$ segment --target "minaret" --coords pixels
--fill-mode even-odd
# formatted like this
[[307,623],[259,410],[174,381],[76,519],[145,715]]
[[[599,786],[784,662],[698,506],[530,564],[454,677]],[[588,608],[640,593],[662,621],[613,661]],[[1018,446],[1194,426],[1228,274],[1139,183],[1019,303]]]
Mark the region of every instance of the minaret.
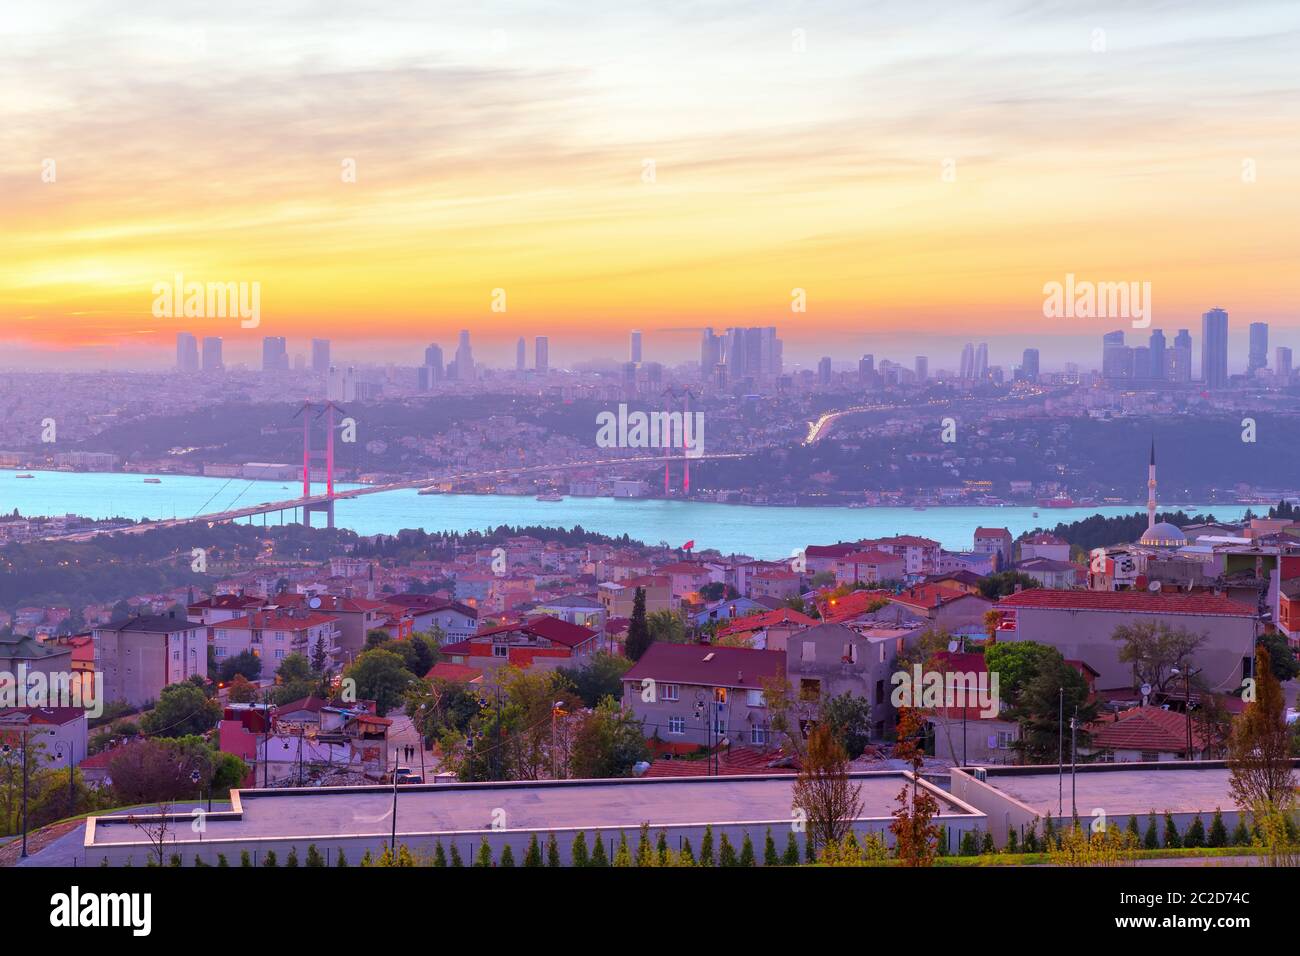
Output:
[[1154,440],[1152,440],[1149,468],[1147,509],[1148,513],[1148,531],[1152,530],[1155,524],[1156,516],[1156,466]]

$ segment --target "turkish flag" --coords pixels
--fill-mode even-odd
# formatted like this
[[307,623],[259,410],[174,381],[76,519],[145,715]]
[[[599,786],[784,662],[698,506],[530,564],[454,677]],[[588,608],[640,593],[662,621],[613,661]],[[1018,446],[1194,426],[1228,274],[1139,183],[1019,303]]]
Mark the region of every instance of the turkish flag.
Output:
[[682,547],[683,550],[691,550],[694,546],[695,543],[693,539],[684,544]]

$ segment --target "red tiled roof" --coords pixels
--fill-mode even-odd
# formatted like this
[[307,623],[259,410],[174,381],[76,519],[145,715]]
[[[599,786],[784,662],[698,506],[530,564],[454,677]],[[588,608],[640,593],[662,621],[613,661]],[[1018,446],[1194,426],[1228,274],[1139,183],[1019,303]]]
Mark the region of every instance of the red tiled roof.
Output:
[[434,665],[424,677],[429,680],[438,679],[456,683],[470,683],[480,679],[483,675],[482,670],[466,665],[442,661]]
[[[1170,752],[1183,753],[1187,746],[1187,718],[1185,714],[1150,706],[1131,708],[1116,715],[1115,719],[1099,721],[1088,726],[1092,746],[1100,749]],[[1194,750],[1203,750],[1207,744],[1198,720],[1192,717],[1192,741]]]
[[295,631],[303,630],[322,624],[337,620],[333,615],[315,612],[290,614],[286,612],[256,612],[251,615],[218,622],[211,626],[220,629],[251,629]]
[[991,537],[1000,538],[1010,538],[1011,534],[1007,528],[994,528],[978,527],[975,532],[974,537],[977,538]]
[[804,549],[805,558],[824,558],[829,557],[840,558],[859,550],[859,545],[852,543],[841,543],[839,544],[822,546],[810,545]]
[[0,710],[0,719],[21,714],[27,715],[29,724],[37,724],[59,726],[86,717],[87,712],[84,708],[70,707],[49,708],[35,707],[15,707]]
[[552,642],[573,648],[585,643],[596,636],[597,632],[589,628],[567,622],[550,615],[540,615],[524,623],[503,624],[496,627],[481,630],[474,635],[475,639],[502,633],[521,632],[545,639]]
[[650,678],[660,683],[676,683],[761,690],[762,682],[784,673],[786,656],[784,652],[708,645],[654,642],[625,675],[623,680],[639,684],[643,678]]
[[[926,609],[938,607],[962,598],[974,598],[978,600],[987,600],[977,595],[971,594],[965,590],[932,583],[916,585],[891,598],[894,602],[906,606]],[[991,607],[993,602],[988,602]]]
[[904,557],[877,549],[870,549],[849,554],[840,559],[845,562],[859,564],[903,563]]
[[1066,590],[1034,588],[1003,597],[998,606],[1013,608],[1046,608],[1053,609],[1245,617],[1253,617],[1255,613],[1250,607],[1222,596],[1205,593],[1177,594],[1163,592]]
[[[764,774],[769,773],[792,774],[798,773],[797,759],[790,759],[789,763],[794,765],[772,766],[774,760],[784,764],[788,758],[778,751],[762,751],[750,748],[735,748],[720,752],[715,768],[716,775]],[[683,777],[706,776],[711,772],[707,759],[662,759],[654,760],[644,777]]]
[[789,608],[782,608],[777,610],[736,618],[733,623],[719,630],[719,636],[756,631],[781,624],[792,623],[807,626],[815,626],[818,622],[802,612]]
[[887,600],[892,596],[892,592],[887,590],[855,590],[844,596],[828,599],[818,599],[818,608],[823,621],[827,623],[840,623],[866,613],[872,604],[881,600]]

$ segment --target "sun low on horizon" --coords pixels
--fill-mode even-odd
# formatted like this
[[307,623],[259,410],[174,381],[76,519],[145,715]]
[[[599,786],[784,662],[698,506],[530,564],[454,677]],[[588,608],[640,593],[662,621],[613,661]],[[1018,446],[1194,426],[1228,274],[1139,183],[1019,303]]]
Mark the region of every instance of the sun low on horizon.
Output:
[[[152,348],[163,358],[179,330],[251,347],[265,334],[387,344],[394,351],[470,328],[480,340],[504,342],[526,332],[572,342],[572,353],[616,351],[628,331],[777,324],[791,342],[883,336],[1100,336],[1101,325],[1043,318],[1043,285],[1066,276],[1152,283],[1158,327],[1188,326],[1213,305],[1294,332],[1295,249],[1300,238],[1300,86],[1293,55],[1300,10],[1282,2],[1242,10],[1203,2],[1142,10],[1114,2],[1078,14],[1063,4],[637,3],[606,10],[575,3],[485,3],[446,13],[420,3],[297,2],[284,13],[257,2],[140,4],[125,16],[94,0],[62,0],[0,9],[0,347],[1,363],[125,364]],[[174,281],[260,283],[261,322],[154,315],[154,286]]]

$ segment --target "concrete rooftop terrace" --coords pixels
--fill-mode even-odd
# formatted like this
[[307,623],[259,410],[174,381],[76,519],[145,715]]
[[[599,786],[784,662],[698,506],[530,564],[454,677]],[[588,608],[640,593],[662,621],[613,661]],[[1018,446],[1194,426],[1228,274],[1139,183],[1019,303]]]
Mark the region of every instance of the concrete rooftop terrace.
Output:
[[[1075,778],[1076,801],[1081,815],[1086,815],[1092,808],[1101,807],[1111,816],[1144,815],[1148,813],[1204,813],[1219,808],[1225,811],[1239,809],[1230,794],[1228,769],[1221,765],[1190,769],[1160,769],[1158,764],[1115,764],[1080,769]],[[1050,773],[1006,774],[989,772],[987,783],[1040,813],[1056,814],[1058,803],[1058,775],[1054,766]],[[1071,774],[1067,765],[1063,779],[1064,811],[1068,815],[1071,809]]]
[[[398,788],[398,837],[469,834],[498,829],[524,833],[607,828],[634,830],[647,821],[654,828],[678,829],[706,825],[789,825],[792,818],[793,775],[746,776],[475,784],[426,784]],[[394,791],[389,786],[242,791],[232,793],[232,811],[206,814],[203,842],[389,836]],[[908,778],[900,772],[871,772],[852,775],[862,789],[863,821],[887,821]],[[94,817],[87,828],[86,850],[147,843],[143,830],[120,817]],[[926,785],[939,800],[943,816],[969,821],[981,819],[978,811],[937,788]],[[191,832],[188,808],[177,804],[177,839],[182,843],[199,842],[199,834]]]

